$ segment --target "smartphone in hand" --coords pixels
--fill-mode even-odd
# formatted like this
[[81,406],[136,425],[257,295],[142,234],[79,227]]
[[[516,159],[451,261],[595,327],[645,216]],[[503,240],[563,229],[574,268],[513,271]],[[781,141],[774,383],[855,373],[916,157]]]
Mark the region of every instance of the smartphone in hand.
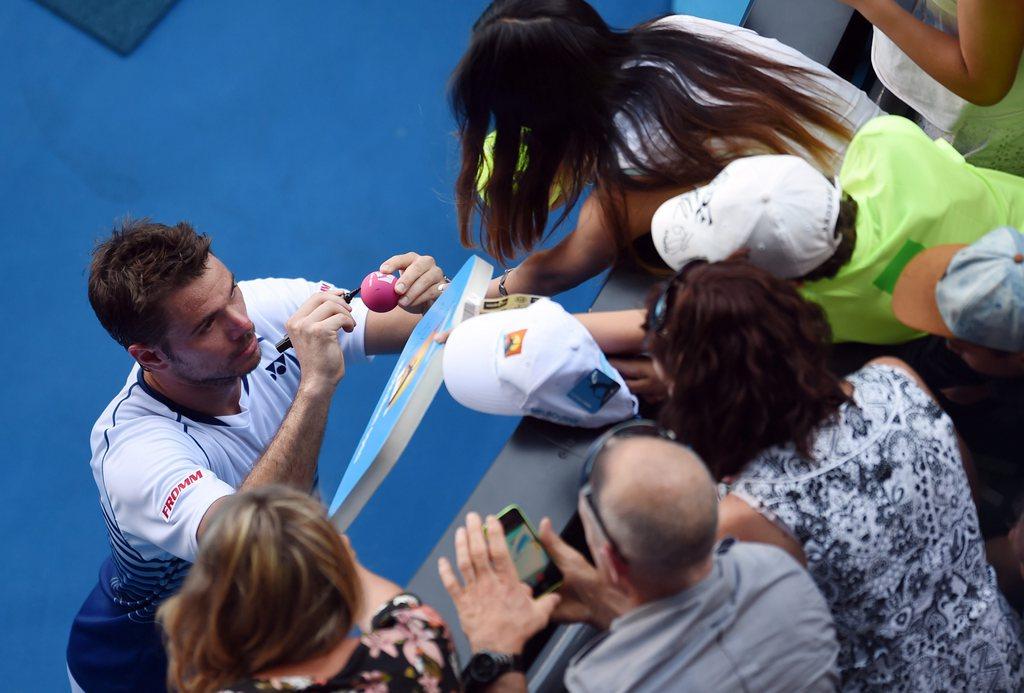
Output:
[[501,523],[512,559],[520,579],[531,587],[535,598],[556,589],[564,581],[560,571],[544,549],[532,527],[519,506],[513,504],[508,506],[499,513],[498,518]]

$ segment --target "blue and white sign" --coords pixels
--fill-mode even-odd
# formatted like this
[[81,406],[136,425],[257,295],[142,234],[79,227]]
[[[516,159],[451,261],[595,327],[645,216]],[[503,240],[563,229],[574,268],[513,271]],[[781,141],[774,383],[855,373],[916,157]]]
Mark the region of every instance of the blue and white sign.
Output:
[[364,431],[363,435],[347,467],[330,507],[330,515],[337,526],[343,530],[349,526],[390,471],[404,450],[442,383],[441,357],[443,346],[435,341],[435,335],[452,329],[466,317],[468,302],[478,303],[484,296],[493,271],[492,265],[473,255],[464,265],[414,329],[405,346]]

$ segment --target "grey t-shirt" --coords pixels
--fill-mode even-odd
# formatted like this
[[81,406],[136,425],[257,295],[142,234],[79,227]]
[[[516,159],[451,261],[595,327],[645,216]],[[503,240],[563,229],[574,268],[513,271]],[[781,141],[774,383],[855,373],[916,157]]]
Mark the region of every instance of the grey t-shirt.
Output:
[[783,550],[764,544],[726,542],[715,552],[713,570],[702,582],[676,595],[641,606],[613,622],[609,631],[595,638],[573,659],[564,678],[569,691],[730,691],[835,691],[839,681],[836,664],[838,647],[830,611],[810,576]]

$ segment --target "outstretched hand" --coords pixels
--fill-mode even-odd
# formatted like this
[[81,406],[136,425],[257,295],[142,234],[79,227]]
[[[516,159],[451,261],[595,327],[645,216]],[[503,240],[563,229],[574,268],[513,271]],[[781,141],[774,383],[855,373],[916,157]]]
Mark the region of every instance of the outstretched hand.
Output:
[[556,594],[548,594],[534,599],[530,587],[520,581],[510,555],[500,522],[495,516],[487,516],[486,535],[479,515],[471,512],[466,516],[466,525],[457,530],[455,538],[456,560],[462,583],[446,558],[439,558],[438,567],[441,580],[456,606],[461,624],[473,651],[487,650],[507,654],[520,654],[527,640],[548,625],[553,611],[558,607],[561,598]]
[[431,256],[422,256],[413,252],[392,256],[381,264],[380,271],[388,275],[398,270],[400,276],[394,291],[400,296],[399,305],[408,312],[416,314],[425,313],[444,290],[448,283],[442,270]]

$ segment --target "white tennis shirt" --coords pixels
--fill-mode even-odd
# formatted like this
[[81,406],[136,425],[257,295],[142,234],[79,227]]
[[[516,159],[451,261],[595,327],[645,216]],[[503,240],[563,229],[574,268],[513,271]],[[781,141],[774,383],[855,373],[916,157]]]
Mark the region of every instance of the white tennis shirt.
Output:
[[[179,586],[197,552],[196,533],[202,517],[214,501],[238,488],[275,435],[298,389],[300,364],[290,351],[279,355],[274,345],[284,334],[284,323],[307,298],[331,284],[300,279],[264,279],[238,282],[261,349],[260,366],[243,378],[239,414],[214,418],[179,406],[145,384],[138,364],[133,367],[124,386],[99,417],[91,432],[92,468],[109,537],[116,574],[110,586],[114,600],[146,619],[154,607]],[[356,329],[338,334],[347,365],[365,359],[364,332],[367,309],[357,298],[351,303]]]

